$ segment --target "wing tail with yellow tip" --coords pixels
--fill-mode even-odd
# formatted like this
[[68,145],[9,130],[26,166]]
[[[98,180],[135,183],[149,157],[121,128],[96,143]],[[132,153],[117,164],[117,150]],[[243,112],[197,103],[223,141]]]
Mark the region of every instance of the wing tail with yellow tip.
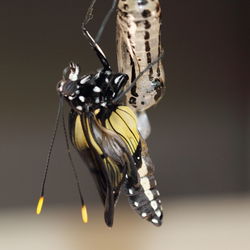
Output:
[[85,205],[83,205],[81,209],[82,219],[83,223],[88,223],[88,216],[87,209]]
[[44,201],[44,197],[42,195],[39,200],[37,205],[36,214],[39,215],[41,213]]

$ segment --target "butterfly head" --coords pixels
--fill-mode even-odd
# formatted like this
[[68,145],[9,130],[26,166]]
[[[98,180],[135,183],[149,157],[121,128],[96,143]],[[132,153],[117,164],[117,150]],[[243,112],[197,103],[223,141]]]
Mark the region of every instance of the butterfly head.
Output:
[[128,76],[124,74],[113,74],[111,70],[106,70],[100,69],[96,74],[92,74],[86,75],[79,77],[79,66],[73,63],[71,63],[63,72],[63,76],[62,80],[58,83],[57,90],[60,96],[64,97],[68,102],[73,109],[79,113],[90,111],[103,107],[107,107],[112,104],[112,100],[121,92],[128,79]]

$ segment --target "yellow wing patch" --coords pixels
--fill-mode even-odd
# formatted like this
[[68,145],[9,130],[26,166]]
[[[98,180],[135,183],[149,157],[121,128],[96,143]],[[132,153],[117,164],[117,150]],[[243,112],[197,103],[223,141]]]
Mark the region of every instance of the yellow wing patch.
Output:
[[[125,106],[119,106],[116,110],[112,112],[109,118],[105,122],[105,127],[110,130],[115,132],[115,133],[119,134],[122,139],[128,147],[130,152],[133,154],[136,150],[140,141],[140,135],[137,129],[137,119],[134,113],[129,107]],[[76,118],[74,132],[74,139],[75,145],[79,151],[87,148],[89,148],[88,141],[87,143],[86,137],[83,130],[81,121],[81,117],[78,115]],[[86,121],[89,138],[92,145],[97,151],[100,156],[103,152],[102,151],[94,139],[92,133],[90,129],[90,125],[88,119]]]
[[76,146],[78,150],[82,150],[88,147],[88,146],[85,135],[83,131],[82,125],[81,123],[81,119],[79,115],[78,115],[75,122],[74,135],[75,135],[73,139],[74,139],[75,146]]
[[[82,150],[88,147],[89,149],[89,145],[88,144],[83,130],[81,121],[81,117],[78,115],[75,122],[75,135],[74,139],[77,149]],[[89,121],[87,120],[86,119],[87,123],[87,128],[91,144],[97,151],[101,156],[102,152],[100,148],[94,139],[90,129]]]
[[115,132],[120,135],[123,140],[127,145],[131,153],[133,154],[136,150],[138,146],[140,140],[140,136],[137,129],[137,122],[136,117],[133,111],[129,108],[125,106],[119,106],[116,110],[111,113],[110,117],[106,120],[105,124],[107,129],[113,130]]

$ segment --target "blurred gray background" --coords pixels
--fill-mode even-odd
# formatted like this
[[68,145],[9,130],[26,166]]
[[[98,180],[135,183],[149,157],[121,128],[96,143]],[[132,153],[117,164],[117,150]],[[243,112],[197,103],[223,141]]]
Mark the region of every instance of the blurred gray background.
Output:
[[[249,122],[250,112],[249,75],[249,40],[248,13],[249,1],[231,0],[216,0],[188,1],[162,0],[163,44],[166,54],[164,61],[167,77],[167,89],[165,98],[157,106],[149,111],[153,130],[148,142],[152,158],[156,166],[156,174],[161,195],[168,198],[246,193],[250,186],[249,146],[250,140]],[[5,211],[12,209],[35,207],[39,195],[45,162],[57,108],[58,99],[55,89],[57,83],[61,78],[61,73],[65,66],[72,60],[80,64],[83,73],[93,73],[100,65],[95,55],[82,35],[80,27],[89,2],[81,0],[66,1],[62,0],[47,1],[26,0],[22,1],[0,1],[1,32],[0,47],[0,73],[1,77],[0,96],[1,128],[0,133],[1,143],[0,149],[1,163],[0,186],[0,210]],[[58,133],[52,158],[46,189],[46,205],[61,205],[80,204],[72,173],[66,153],[63,133],[61,128]],[[76,154],[74,155],[85,196],[88,203],[98,201],[98,208],[102,206],[89,173]],[[115,71],[116,69],[115,32],[115,15],[113,15],[103,36],[100,43]],[[95,34],[104,16],[110,7],[112,1],[97,1],[93,19],[88,26],[90,33]]]
[[[247,45],[247,5],[242,1],[170,1],[162,1],[163,43],[166,53],[164,60],[167,77],[167,88],[166,95],[159,105],[149,111],[153,129],[149,142],[150,153],[157,168],[156,173],[161,193],[165,196],[247,191],[250,183],[247,133],[249,126],[248,114],[249,96],[247,77]],[[58,99],[55,89],[56,84],[61,78],[61,72],[72,59],[81,65],[82,73],[94,72],[100,65],[95,55],[82,35],[80,27],[89,1],[36,1],[35,0],[1,2],[0,15],[2,20],[0,24],[1,36],[0,45],[1,65],[0,69],[1,79],[1,146],[0,207],[11,206],[32,205],[39,192],[44,166],[56,113]],[[50,202],[72,202],[78,198],[74,188],[74,182],[67,156],[65,152],[64,136],[61,129],[57,137],[46,189]],[[115,31],[114,14],[107,27],[100,43],[115,71],[116,70]],[[89,24],[89,29],[92,34],[96,33],[103,17],[110,7],[111,1],[97,1],[94,13],[94,18]],[[88,199],[97,199],[90,175],[76,155],[76,160],[79,166],[81,179]]]

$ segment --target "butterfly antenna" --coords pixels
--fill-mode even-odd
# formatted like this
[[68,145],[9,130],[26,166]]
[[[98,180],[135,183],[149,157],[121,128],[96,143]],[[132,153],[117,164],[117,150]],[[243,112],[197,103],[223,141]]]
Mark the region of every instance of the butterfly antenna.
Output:
[[143,71],[141,71],[131,84],[130,86],[114,99],[113,102],[114,104],[120,101],[125,95],[127,93],[134,87],[136,83],[145,72],[147,71],[161,60],[164,54],[163,51],[160,56],[155,60],[149,64],[148,65]]
[[84,22],[82,24],[82,31],[84,35],[87,39],[89,42],[89,43],[91,46],[95,51],[105,70],[109,70],[110,68],[110,66],[104,53],[94,39],[90,34],[86,28],[87,23],[93,18],[93,7],[96,1],[97,0],[93,0],[90,5],[85,16]]
[[111,15],[114,11],[117,4],[117,0],[113,0],[113,3],[111,8],[106,15],[101,25],[95,38],[95,41],[98,43],[106,26],[108,21],[109,21]]
[[63,128],[65,136],[66,147],[68,156],[70,161],[74,176],[76,181],[77,187],[81,202],[81,209],[82,221],[85,223],[89,222],[88,221],[88,217],[87,210],[83,197],[81,190],[80,184],[78,176],[75,165],[73,161],[73,160],[70,149],[69,141],[67,132],[65,122],[64,114],[62,111],[62,118]]
[[36,212],[39,215],[41,213],[44,201],[44,195],[45,185],[47,177],[50,161],[53,148],[57,131],[58,129],[59,122],[62,106],[62,99],[60,99],[58,107],[57,116],[56,114],[56,119],[52,136],[51,141],[49,146],[49,150],[46,163],[44,174],[41,191],[40,197],[37,205]]

